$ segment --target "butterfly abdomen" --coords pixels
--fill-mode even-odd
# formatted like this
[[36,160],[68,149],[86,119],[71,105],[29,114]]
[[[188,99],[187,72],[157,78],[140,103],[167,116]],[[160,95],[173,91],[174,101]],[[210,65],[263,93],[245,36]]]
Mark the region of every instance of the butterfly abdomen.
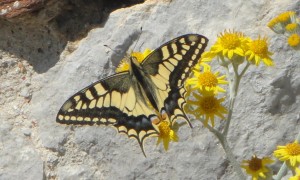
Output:
[[139,85],[140,85],[141,91],[143,91],[145,93],[146,97],[142,97],[142,98],[146,98],[145,101],[145,102],[149,101],[153,109],[158,112],[159,110],[157,103],[157,98],[153,95],[155,95],[153,88],[152,90],[151,88],[155,87],[148,78],[149,75],[145,74],[145,73],[141,66],[132,58],[131,59],[131,70]]

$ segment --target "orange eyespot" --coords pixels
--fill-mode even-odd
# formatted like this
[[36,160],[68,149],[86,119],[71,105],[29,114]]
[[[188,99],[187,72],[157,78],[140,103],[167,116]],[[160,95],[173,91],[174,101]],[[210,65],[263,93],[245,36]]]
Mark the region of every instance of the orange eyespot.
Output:
[[168,119],[166,118],[168,117],[166,113],[163,113],[161,116],[162,120]]
[[152,124],[157,125],[160,123],[160,119],[156,116],[151,118],[150,119],[152,123]]

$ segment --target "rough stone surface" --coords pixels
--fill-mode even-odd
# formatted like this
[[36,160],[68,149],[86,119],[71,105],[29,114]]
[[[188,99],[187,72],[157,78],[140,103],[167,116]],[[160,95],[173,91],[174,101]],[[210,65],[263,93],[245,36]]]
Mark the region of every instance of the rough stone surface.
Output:
[[0,16],[7,18],[11,18],[22,15],[26,13],[34,11],[39,9],[43,7],[41,6],[47,1],[45,0],[18,0],[20,1],[14,0],[2,0],[2,2],[0,4]]
[[[287,46],[285,37],[276,34],[266,27],[267,22],[279,13],[289,10],[299,11],[300,1],[291,0],[283,1],[255,0],[219,1],[215,0],[207,1],[192,0],[188,1],[174,0],[170,2],[149,0],[142,4],[117,10],[111,13],[101,27],[96,27],[89,31],[86,37],[70,42],[43,27],[38,28],[33,26],[23,27],[17,24],[0,20],[0,179],[197,179],[237,179],[229,163],[221,146],[213,135],[198,122],[193,122],[194,129],[184,126],[179,131],[180,143],[172,143],[168,152],[164,152],[162,146],[155,147],[155,138],[146,141],[145,146],[147,158],[144,157],[136,141],[118,134],[111,127],[70,126],[60,125],[55,122],[56,114],[64,101],[71,95],[93,82],[113,73],[123,55],[131,50],[141,51],[147,48],[153,49],[165,42],[182,34],[191,33],[203,34],[210,39],[210,45],[216,40],[217,34],[226,29],[235,29],[255,38],[259,35],[268,36],[270,46],[276,66],[271,68],[263,66],[251,67],[243,79],[235,106],[231,128],[229,132],[229,142],[238,160],[247,159],[256,154],[261,157],[271,155],[276,146],[293,141],[299,129],[300,95],[300,53]],[[103,45],[108,45],[114,52]],[[26,92],[30,93],[29,99]]]

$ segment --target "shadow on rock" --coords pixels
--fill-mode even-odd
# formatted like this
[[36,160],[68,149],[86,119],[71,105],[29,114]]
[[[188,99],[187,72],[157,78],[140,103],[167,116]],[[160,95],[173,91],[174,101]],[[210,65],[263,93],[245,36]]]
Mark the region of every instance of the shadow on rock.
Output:
[[22,0],[20,1],[9,1],[0,3],[0,9],[2,14],[0,16],[0,51],[8,52],[12,55],[29,62],[37,73],[43,73],[55,65],[60,60],[60,55],[69,41],[74,41],[82,39],[93,28],[103,26],[110,12],[117,8],[124,7],[143,2],[140,0],[132,0],[127,3],[122,2],[119,5],[106,0],[36,0]]

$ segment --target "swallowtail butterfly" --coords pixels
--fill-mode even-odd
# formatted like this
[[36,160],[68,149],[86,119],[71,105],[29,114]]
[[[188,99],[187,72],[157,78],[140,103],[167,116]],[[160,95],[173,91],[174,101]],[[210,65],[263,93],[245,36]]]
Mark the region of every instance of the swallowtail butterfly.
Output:
[[207,38],[201,35],[195,34],[187,34],[176,38],[162,45],[149,54],[140,64],[135,57],[128,57],[129,68],[128,71],[117,73],[94,83],[76,93],[67,100],[62,106],[57,115],[56,121],[63,124],[98,125],[111,125],[115,127],[119,133],[124,133],[131,137],[136,139],[140,145],[144,154],[143,142],[148,137],[158,135],[159,131],[157,125],[161,119],[168,118],[171,124],[177,119],[181,118],[187,121],[191,125],[189,120],[184,111],[186,89],[184,85],[185,80],[189,77],[193,67],[199,60],[208,42]]

